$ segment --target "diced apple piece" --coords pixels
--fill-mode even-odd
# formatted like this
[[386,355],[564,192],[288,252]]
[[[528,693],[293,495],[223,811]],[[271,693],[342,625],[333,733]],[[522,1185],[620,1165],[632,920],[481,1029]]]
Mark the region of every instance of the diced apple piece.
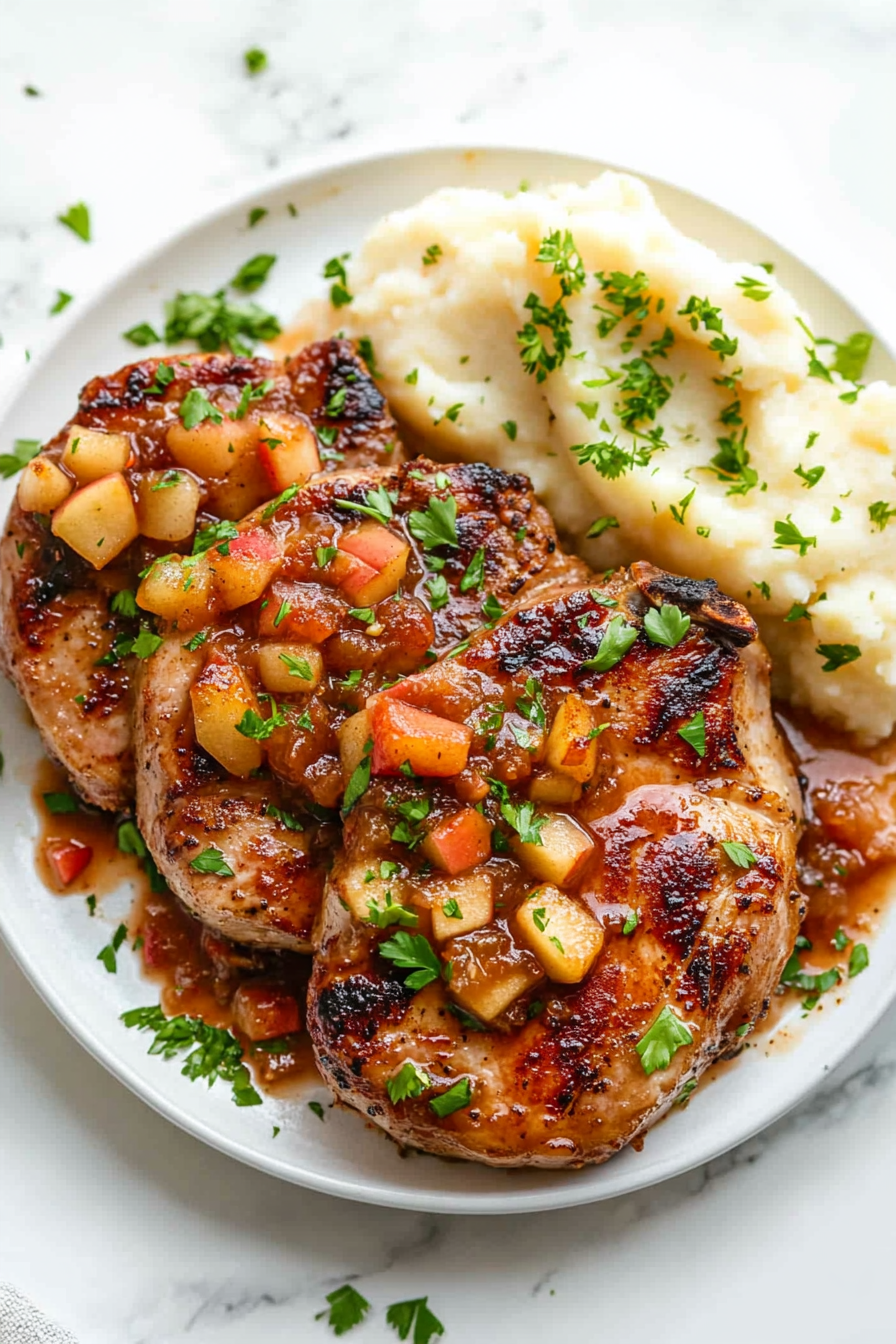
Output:
[[256,600],[262,595],[281,564],[281,551],[274,537],[263,528],[253,528],[222,544],[226,552],[222,555],[218,546],[213,547],[207,552],[214,579],[215,600],[225,610],[233,610]]
[[52,517],[52,531],[99,571],[135,540],[139,533],[138,521],[128,485],[123,475],[117,473],[100,478],[75,491],[57,508]]
[[232,1002],[235,1027],[252,1041],[270,1040],[299,1032],[303,1026],[298,1000],[284,985],[277,982],[258,979],[242,983],[238,988]]
[[537,957],[549,977],[554,981],[571,984],[580,982],[587,974],[603,946],[604,936],[601,926],[582,906],[552,885],[534,890],[517,910],[515,923],[520,936]]
[[403,880],[394,876],[385,878],[381,874],[379,860],[373,858],[368,862],[357,862],[338,872],[337,883],[338,894],[344,901],[353,917],[360,922],[370,922],[371,914],[370,907],[372,903],[375,909],[384,910],[390,903],[407,905],[405,884]]
[[441,956],[452,962],[453,972],[447,989],[452,998],[468,1011],[485,1022],[494,1021],[518,998],[543,980],[544,974],[539,962],[528,949],[517,944],[507,931],[494,925],[452,939],[441,946]]
[[547,764],[554,770],[584,784],[592,778],[596,767],[598,750],[598,739],[591,736],[594,726],[591,710],[583,699],[576,693],[569,693],[561,703],[554,717],[547,740],[546,753]]
[[323,675],[323,659],[318,649],[313,645],[301,643],[271,643],[263,645],[259,652],[259,673],[266,690],[275,694],[294,694],[313,691],[319,685]]
[[459,874],[485,861],[490,856],[492,826],[484,816],[474,808],[466,808],[444,819],[428,834],[421,847],[422,853],[436,867],[452,875]]
[[[362,570],[359,566],[345,566],[345,574],[337,578],[342,590],[354,605],[364,606],[375,604],[396,592],[405,575],[410,546],[379,523],[364,523],[357,530],[344,534],[339,540],[339,554],[353,557],[367,568]],[[373,571],[373,576],[367,574],[367,570]]]
[[570,884],[580,875],[594,847],[593,842],[586,832],[570,817],[562,813],[551,814],[540,831],[541,844],[524,843],[517,838],[511,839],[511,846],[521,861],[538,880],[554,883],[561,887]]
[[61,465],[73,474],[81,485],[86,484],[114,473],[123,472],[131,454],[130,442],[126,434],[110,433],[85,428],[75,425],[69,429],[61,461]]
[[380,576],[377,571],[358,558],[338,550],[329,567],[328,576],[340,589],[348,602],[353,606],[370,605],[378,598],[362,602],[362,597],[368,590],[375,591],[380,582]]
[[152,539],[176,543],[187,538],[195,531],[197,512],[200,500],[200,486],[193,477],[182,471],[148,471],[137,481],[137,514],[141,534]]
[[432,902],[431,908],[433,933],[435,938],[440,941],[478,929],[490,923],[494,915],[494,896],[491,876],[486,871],[458,877],[430,879],[427,885]]
[[170,622],[177,622],[178,629],[184,632],[197,629],[209,619],[212,584],[212,576],[206,555],[195,560],[173,557],[160,560],[153,564],[139,586],[136,597],[139,606]]
[[279,493],[293,484],[304,484],[311,475],[319,471],[321,466],[316,435],[310,424],[303,420],[265,415],[261,427],[257,451],[260,463],[274,492]]
[[39,455],[26,464],[19,481],[17,495],[19,506],[29,512],[51,513],[72,493],[73,481],[56,463],[46,456]]
[[559,805],[575,803],[582,797],[583,786],[568,775],[552,771],[533,777],[529,785],[529,798],[535,801]]
[[398,774],[406,761],[416,774],[427,777],[450,777],[459,773],[466,765],[473,734],[469,727],[388,698],[378,698],[372,709],[372,729],[374,744],[372,769],[374,774]]
[[259,615],[259,634],[261,638],[303,641],[320,644],[339,629],[347,609],[341,598],[316,584],[304,584],[275,578],[267,593]]
[[167,447],[175,462],[203,478],[221,478],[231,472],[243,455],[254,452],[261,431],[258,422],[250,419],[234,420],[225,415],[219,424],[208,418],[188,431],[179,419],[170,425],[166,434]]
[[57,879],[62,886],[68,886],[86,869],[93,857],[93,849],[75,838],[62,841],[51,842],[46,854]]
[[238,732],[237,727],[247,710],[259,711],[258,702],[241,667],[223,660],[214,659],[209,661],[190,691],[194,717],[195,732],[197,743],[232,775],[244,777],[260,767],[262,760],[262,749],[257,741]]
[[365,709],[349,717],[337,730],[337,738],[339,743],[340,759],[344,781],[346,785],[363,758],[366,745],[372,735],[370,713]]

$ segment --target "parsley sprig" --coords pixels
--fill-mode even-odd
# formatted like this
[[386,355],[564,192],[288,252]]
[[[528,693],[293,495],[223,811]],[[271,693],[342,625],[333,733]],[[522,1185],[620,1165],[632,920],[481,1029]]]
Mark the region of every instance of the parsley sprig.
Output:
[[243,1063],[243,1047],[229,1031],[211,1026],[200,1019],[184,1015],[167,1018],[158,1004],[131,1009],[122,1014],[120,1019],[126,1027],[155,1033],[148,1053],[170,1059],[188,1050],[181,1073],[192,1080],[206,1079],[210,1087],[218,1078],[231,1084],[234,1104],[241,1107],[261,1104],[262,1099],[252,1084],[248,1070]]

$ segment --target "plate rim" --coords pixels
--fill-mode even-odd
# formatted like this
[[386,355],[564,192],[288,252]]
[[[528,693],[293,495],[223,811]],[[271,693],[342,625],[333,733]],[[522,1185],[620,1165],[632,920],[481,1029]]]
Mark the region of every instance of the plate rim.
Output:
[[[294,1164],[256,1149],[183,1110],[97,1037],[90,1023],[82,1020],[32,964],[30,957],[0,906],[0,936],[26,979],[57,1020],[92,1057],[133,1094],[182,1131],[243,1164],[297,1186],[355,1202],[429,1213],[483,1216],[532,1213],[579,1206],[634,1193],[714,1161],[776,1123],[812,1094],[823,1079],[841,1064],[877,1024],[896,998],[896,979],[889,988],[883,978],[855,1023],[847,1026],[822,1061],[809,1060],[802,1070],[793,1070],[790,1085],[778,1087],[776,1105],[734,1137],[728,1133],[694,1157],[683,1161],[674,1151],[642,1180],[608,1181],[606,1189],[591,1189],[573,1180],[565,1187],[554,1185],[517,1192],[464,1192],[378,1188],[379,1176],[360,1186],[343,1177],[318,1173],[312,1166],[299,1171]],[[307,157],[301,166],[289,166],[223,196],[169,231],[150,247],[131,253],[88,293],[75,311],[68,312],[36,358],[10,379],[0,402],[0,426],[73,329],[135,275],[197,231],[208,228],[265,193],[279,191],[293,184],[305,188],[332,173],[376,165],[394,165],[428,153],[541,154],[593,163],[596,169],[629,173],[706,203],[733,221],[756,229],[820,280],[855,312],[859,311],[836,282],[814,263],[807,262],[754,215],[734,212],[712,195],[663,176],[599,159],[574,145],[507,135],[493,140],[455,134],[443,137],[384,136],[343,148],[328,146]],[[891,344],[878,322],[867,325],[889,352]]]

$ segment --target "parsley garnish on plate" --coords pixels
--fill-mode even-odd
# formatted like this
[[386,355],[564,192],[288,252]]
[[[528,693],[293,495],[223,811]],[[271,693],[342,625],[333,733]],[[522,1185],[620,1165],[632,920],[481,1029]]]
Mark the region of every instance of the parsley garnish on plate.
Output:
[[79,809],[79,803],[76,797],[68,791],[51,792],[42,794],[43,801],[48,810],[53,815],[78,813]]
[[71,230],[79,238],[85,242],[91,242],[91,226],[89,210],[85,203],[81,202],[71,206],[64,214],[57,215],[57,220]]
[[349,290],[345,262],[350,259],[351,255],[348,251],[327,261],[322,272],[323,278],[333,280],[330,290],[330,301],[333,307],[338,308],[350,304],[354,297]]
[[7,479],[16,474],[30,461],[38,454],[41,448],[41,441],[28,439],[15,439],[13,446],[13,452],[8,454],[0,454],[0,478]]
[[245,67],[248,73],[253,76],[262,72],[267,68],[268,62],[268,58],[266,52],[259,48],[255,47],[247,50],[244,54],[243,58]]
[[49,310],[49,315],[55,315],[63,311],[73,299],[73,295],[63,290],[57,290],[57,296],[55,301]]
[[314,1317],[317,1321],[327,1316],[327,1323],[338,1337],[362,1322],[370,1308],[370,1303],[355,1289],[348,1283],[326,1295],[326,1300],[329,1306]]
[[676,1014],[670,1005],[665,1005],[655,1020],[635,1046],[640,1059],[644,1073],[649,1076],[654,1072],[668,1068],[674,1055],[683,1046],[693,1044],[693,1037],[687,1026]]
[[206,1079],[210,1085],[218,1079],[231,1083],[234,1103],[239,1107],[261,1104],[261,1097],[252,1085],[248,1070],[242,1062],[243,1049],[239,1042],[229,1031],[210,1026],[198,1018],[183,1016],[167,1018],[159,1005],[130,1009],[120,1016],[125,1027],[151,1031],[155,1034],[148,1053],[170,1059],[185,1051],[189,1051],[181,1072],[191,1080]]
[[848,969],[848,978],[853,978],[867,968],[870,963],[870,959],[867,945],[863,943],[858,943],[854,945],[849,958]]
[[433,1337],[444,1335],[444,1326],[428,1308],[428,1296],[393,1304],[388,1307],[386,1313],[386,1321],[396,1332],[402,1341],[407,1340],[413,1329],[413,1344],[429,1344]]
[[113,974],[117,973],[117,953],[127,936],[127,926],[122,922],[115,931],[109,943],[100,950],[96,959],[102,963],[108,973]]
[[262,286],[266,280],[270,271],[277,261],[276,254],[257,254],[242,265],[230,282],[231,287],[245,293],[253,293]]
[[140,322],[122,333],[122,337],[138,347],[145,347],[158,342],[162,339],[150,324],[146,322]]

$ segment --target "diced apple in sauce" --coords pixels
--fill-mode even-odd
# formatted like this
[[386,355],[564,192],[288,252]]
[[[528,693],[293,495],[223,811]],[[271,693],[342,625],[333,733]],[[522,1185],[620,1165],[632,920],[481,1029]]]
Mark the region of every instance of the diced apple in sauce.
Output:
[[546,760],[551,769],[565,775],[582,784],[587,782],[592,778],[597,764],[598,738],[590,736],[595,726],[590,708],[577,693],[569,693],[561,703],[553,719],[546,745]]
[[580,800],[584,787],[569,776],[552,771],[548,771],[532,778],[528,789],[529,797],[534,801],[558,805],[570,805]]
[[449,995],[462,1007],[485,1022],[493,1021],[509,1008],[514,1001],[543,980],[544,973],[539,962],[528,949],[516,943],[507,931],[493,925],[453,939],[441,946],[441,956],[451,961],[454,970],[447,987]]
[[302,420],[281,418],[266,415],[260,426],[260,437],[257,450],[260,463],[274,492],[279,493],[293,484],[304,484],[321,466],[316,435],[310,424]]
[[258,701],[242,669],[235,664],[222,660],[210,660],[192,687],[190,692],[193,711],[196,739],[199,745],[232,775],[244,777],[260,767],[262,762],[262,749],[257,741],[238,732],[237,727],[247,710],[259,711]]
[[301,643],[267,643],[260,648],[258,659],[259,673],[266,690],[274,694],[296,694],[315,690],[323,677],[323,659],[318,649],[313,645]]
[[126,434],[110,433],[85,428],[75,425],[69,429],[61,461],[61,465],[73,474],[82,485],[117,472],[123,472],[131,454],[130,442]]
[[399,774],[404,763],[408,762],[415,773],[427,777],[450,777],[459,773],[466,765],[473,734],[469,727],[388,698],[378,698],[372,709],[372,731],[374,743],[372,770],[374,774]]
[[232,420],[225,415],[220,424],[208,418],[188,431],[179,419],[170,425],[166,434],[167,446],[175,462],[203,478],[222,478],[232,471],[242,456],[254,452],[261,430],[258,422],[250,419]]
[[263,528],[253,528],[223,544],[226,553],[222,554],[218,547],[212,547],[207,553],[214,578],[214,592],[216,600],[224,610],[234,610],[261,597],[282,562],[281,551],[275,539]]
[[584,979],[602,948],[604,936],[601,926],[580,904],[550,884],[533,891],[517,910],[515,922],[518,934],[536,956],[550,979],[562,983],[577,983]]
[[162,559],[153,564],[139,586],[136,597],[138,605],[167,621],[176,622],[179,630],[186,632],[201,627],[209,619],[212,584],[212,573],[206,556],[200,556],[195,561],[173,557]]
[[363,757],[366,744],[371,738],[371,718],[368,710],[364,709],[346,719],[337,730],[337,737],[339,744],[340,760],[344,783],[347,784]]
[[345,604],[338,595],[321,588],[318,584],[304,584],[275,578],[270,587],[259,614],[259,636],[263,639],[276,638],[320,644],[339,629],[346,612]]
[[117,473],[100,478],[75,491],[57,508],[52,517],[51,531],[98,570],[115,558],[135,540],[139,533],[137,517],[128,485],[122,474]]
[[494,900],[492,880],[489,873],[483,872],[448,878],[430,878],[427,884],[431,905],[433,935],[439,942],[483,927],[492,921],[494,914]]
[[[345,533],[339,540],[338,554],[334,559],[334,575],[343,592],[353,605],[368,606],[383,600],[396,592],[405,575],[410,549],[409,545],[381,524],[370,522],[361,525],[357,530]],[[355,562],[349,563],[348,556]]]
[[524,843],[516,837],[511,840],[511,845],[518,858],[536,879],[553,883],[561,887],[571,884],[581,873],[594,847],[592,839],[573,819],[561,812],[550,815],[540,831],[540,845],[530,842]]
[[370,922],[370,904],[383,911],[389,903],[407,904],[404,882],[399,878],[394,877],[385,878],[381,876],[378,860],[372,859],[368,862],[357,862],[338,872],[337,889],[353,917],[360,922]]
[[484,816],[474,808],[465,808],[443,820],[428,834],[421,847],[422,853],[434,866],[451,875],[459,874],[485,861],[490,856],[492,826]]
[[137,482],[137,514],[141,534],[152,539],[168,542],[177,542],[186,539],[194,532],[200,499],[200,487],[195,479],[184,471],[160,470],[144,473]]
[[56,463],[46,456],[39,455],[26,464],[19,481],[17,495],[19,505],[24,511],[50,514],[72,493],[73,481]]
[[298,1000],[280,982],[260,980],[245,981],[238,987],[232,1002],[235,1027],[252,1041],[265,1041],[297,1033],[303,1028]]

